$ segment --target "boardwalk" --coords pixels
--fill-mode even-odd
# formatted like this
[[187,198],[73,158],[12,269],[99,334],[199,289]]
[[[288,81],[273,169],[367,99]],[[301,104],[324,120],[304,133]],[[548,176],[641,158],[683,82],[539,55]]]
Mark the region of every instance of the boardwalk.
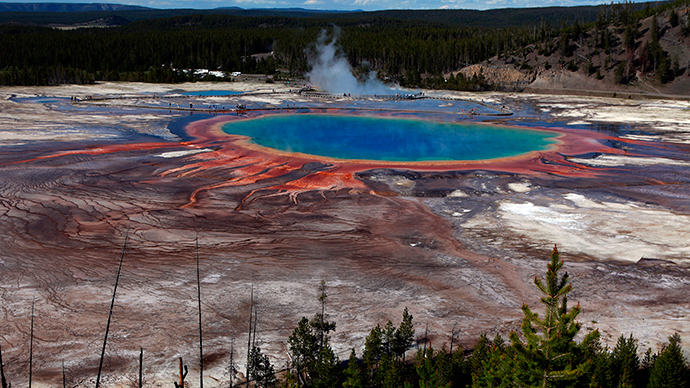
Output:
[[[317,100],[388,101],[407,101],[426,100],[459,101],[479,105],[491,110],[491,113],[472,110],[455,112],[460,115],[477,116],[510,116],[514,113],[504,106],[496,106],[480,101],[470,99],[448,96],[428,96],[423,93],[391,94],[352,95],[348,93],[337,94],[299,90],[295,92],[275,92],[271,91],[263,92],[250,92],[229,96],[225,94],[211,95],[205,95],[204,98],[231,98],[235,99],[245,97],[289,95],[304,97]],[[249,111],[280,111],[318,109],[327,110],[333,110],[342,109],[342,107],[318,106],[320,107],[304,106],[245,108],[231,108],[231,104],[227,106],[212,104],[203,104],[190,102],[188,106],[179,104],[166,106],[150,104],[136,105],[136,107],[150,109],[189,112],[221,113],[239,113]],[[134,106],[123,101],[161,100],[170,99],[182,99],[193,100],[197,96],[170,94],[168,95],[127,95],[90,97],[85,99],[73,99],[73,104],[92,104],[101,106],[124,107],[132,107]],[[351,107],[350,110],[371,111],[392,111],[430,113],[438,113],[436,111],[394,108],[381,108]]]

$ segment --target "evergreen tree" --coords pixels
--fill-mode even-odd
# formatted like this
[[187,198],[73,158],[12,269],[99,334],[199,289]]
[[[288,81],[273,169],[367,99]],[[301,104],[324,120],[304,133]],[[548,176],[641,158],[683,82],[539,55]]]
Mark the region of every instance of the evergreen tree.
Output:
[[473,381],[475,378],[475,376],[482,374],[485,361],[489,359],[491,348],[491,344],[487,337],[485,333],[482,333],[478,341],[473,350],[470,359],[469,357],[470,370]]
[[650,373],[648,388],[684,388],[688,386],[687,382],[688,378],[688,366],[684,357],[680,346],[681,340],[680,335],[676,334],[669,336],[669,343],[664,346],[655,359],[651,368]]
[[419,379],[419,388],[450,388],[451,384],[443,378],[443,376],[437,364],[437,358],[434,357],[433,347],[430,346],[426,351],[422,350],[418,352],[416,363],[416,369]]
[[413,317],[405,307],[402,321],[397,329],[389,320],[383,329],[378,325],[371,330],[365,341],[365,346],[362,365],[363,375],[363,381],[365,385],[375,385],[394,386],[401,383],[398,379],[398,372],[404,370],[403,362],[405,353],[412,345],[414,338],[414,332]]
[[336,327],[335,323],[327,321],[327,317],[325,310],[327,300],[326,285],[323,279],[320,283],[319,290],[320,294],[318,298],[321,305],[321,312],[316,314],[311,320],[310,324],[315,331],[315,333],[319,340],[319,347],[321,348],[327,338],[329,332],[335,331]]
[[619,64],[614,74],[615,81],[618,83],[624,84],[628,82],[628,78],[626,74],[627,72],[627,61],[623,60]]
[[312,328],[308,319],[304,316],[293,331],[292,335],[288,339],[288,343],[292,366],[295,371],[295,376],[299,383],[307,385],[309,373],[314,370],[319,351],[318,342],[319,340]]
[[606,349],[602,349],[592,358],[592,365],[588,374],[584,375],[582,386],[597,387],[605,388],[610,387],[616,387],[613,383],[612,364],[611,353]]
[[365,385],[374,385],[378,382],[377,373],[379,362],[381,358],[382,352],[381,353],[383,332],[379,324],[377,326],[372,329],[365,340],[365,347],[363,355],[363,381]]
[[652,350],[651,348],[648,348],[643,357],[640,364],[640,368],[638,372],[639,376],[638,385],[640,387],[647,387],[649,381],[649,377],[650,371],[653,365],[656,358],[656,354]]
[[403,363],[391,355],[383,354],[379,364],[378,375],[382,388],[398,388],[403,385],[404,369]]
[[673,74],[671,65],[667,57],[666,52],[663,52],[660,58],[659,63],[657,70],[657,77],[661,83],[666,83],[673,79]]
[[640,362],[637,353],[637,346],[636,341],[631,334],[627,340],[622,334],[618,339],[617,344],[611,354],[611,366],[613,377],[613,386],[620,388],[631,388],[635,387],[636,375],[639,369]]
[[311,378],[311,386],[315,388],[330,388],[335,387],[340,379],[340,371],[338,367],[339,360],[333,351],[329,343],[329,338],[325,337],[317,358],[314,371],[310,376]]
[[396,328],[389,320],[383,330],[382,347],[382,354],[390,358],[394,358],[393,350]]
[[336,324],[328,321],[325,312],[326,301],[327,297],[325,284],[322,280],[319,289],[320,293],[319,300],[321,304],[321,312],[314,315],[312,319],[302,318],[288,340],[288,344],[292,363],[298,382],[308,387],[331,387],[337,379],[337,371],[338,359],[330,347],[328,334],[336,329]]
[[392,351],[395,356],[405,358],[405,352],[413,345],[415,331],[414,329],[413,318],[406,307],[403,312],[403,317],[399,327],[395,332],[392,344]]
[[345,369],[344,374],[345,379],[343,383],[343,388],[364,388],[361,373],[354,347],[351,352],[349,360],[347,369]]
[[505,341],[498,333],[491,344],[487,354],[483,361],[481,370],[477,373],[473,375],[473,387],[482,388],[506,388],[515,386],[513,382],[516,376],[516,372],[513,358],[506,348]]
[[582,360],[592,360],[588,368],[579,376],[577,387],[590,387],[607,388],[612,386],[611,356],[608,348],[602,346],[600,339],[600,335],[598,331],[593,331],[590,335],[585,337],[578,350],[578,357]]
[[[537,288],[543,295],[541,302],[546,309],[543,318],[533,312],[527,304],[523,305],[522,309],[525,316],[523,320],[521,330],[526,341],[525,344],[516,332],[511,333],[510,337],[514,351],[515,372],[512,377],[517,384],[526,387],[558,387],[570,384],[587,371],[590,361],[582,360],[579,356],[583,351],[573,339],[580,330],[580,324],[575,320],[581,310],[579,305],[569,310],[567,304],[567,295],[572,289],[572,285],[568,283],[569,276],[567,272],[559,277],[559,272],[563,266],[563,261],[559,259],[559,252],[555,246],[548,264],[545,280],[535,277],[534,282]],[[589,333],[583,343],[587,344],[595,334]]]
[[260,348],[253,346],[250,352],[249,361],[249,368],[248,368],[251,378],[256,382],[257,386],[264,387],[273,387],[277,382],[275,374],[275,370],[267,355],[262,354]]
[[678,13],[674,10],[676,9],[671,9],[671,14],[670,12],[669,20],[671,27],[675,27],[679,25],[679,18]]
[[437,353],[435,357],[435,362],[436,368],[441,377],[441,381],[446,382],[452,385],[453,367],[453,362],[452,355],[447,352],[445,348],[441,348]]
[[465,357],[465,350],[459,346],[454,349],[451,355],[451,368],[449,378],[453,387],[464,387],[470,385],[472,376],[470,369],[470,364]]

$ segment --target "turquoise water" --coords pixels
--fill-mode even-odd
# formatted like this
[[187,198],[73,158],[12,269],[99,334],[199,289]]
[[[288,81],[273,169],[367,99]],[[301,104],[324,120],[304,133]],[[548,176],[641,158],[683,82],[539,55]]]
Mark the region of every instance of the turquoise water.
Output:
[[65,103],[70,102],[70,98],[64,97],[29,97],[25,98],[16,98],[12,100],[22,103]]
[[234,121],[224,124],[223,129],[226,133],[250,137],[254,143],[281,151],[296,152],[332,158],[389,161],[433,161],[478,160],[514,156],[536,150],[544,150],[554,143],[557,133],[552,132],[468,123],[440,123],[428,120],[310,114],[298,115],[277,115]]
[[187,92],[181,93],[182,95],[195,96],[218,96],[235,95],[242,94],[242,92],[233,91],[227,90],[211,90],[207,91]]

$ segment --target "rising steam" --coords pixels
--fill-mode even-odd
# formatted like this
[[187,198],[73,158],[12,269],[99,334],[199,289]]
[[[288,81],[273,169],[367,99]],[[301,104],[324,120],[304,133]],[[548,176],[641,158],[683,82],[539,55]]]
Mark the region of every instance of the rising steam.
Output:
[[348,62],[339,46],[335,45],[340,32],[338,28],[335,27],[333,37],[329,39],[326,30],[322,30],[313,48],[307,51],[309,63],[312,69],[307,75],[307,77],[311,83],[330,93],[371,94],[389,94],[394,91],[376,78],[376,72],[372,71],[368,74],[365,80],[358,80],[353,74],[352,68]]

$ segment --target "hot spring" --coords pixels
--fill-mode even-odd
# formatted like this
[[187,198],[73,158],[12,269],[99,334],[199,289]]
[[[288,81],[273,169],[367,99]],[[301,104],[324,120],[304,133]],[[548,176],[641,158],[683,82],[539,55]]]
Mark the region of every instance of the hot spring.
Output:
[[471,123],[450,123],[419,119],[308,114],[293,115],[270,115],[232,121],[223,125],[223,131],[229,134],[249,137],[254,144],[286,152],[294,152],[330,158],[360,160],[407,162],[459,161],[483,160],[517,156],[532,151],[548,150],[555,143],[559,133],[547,131]]

